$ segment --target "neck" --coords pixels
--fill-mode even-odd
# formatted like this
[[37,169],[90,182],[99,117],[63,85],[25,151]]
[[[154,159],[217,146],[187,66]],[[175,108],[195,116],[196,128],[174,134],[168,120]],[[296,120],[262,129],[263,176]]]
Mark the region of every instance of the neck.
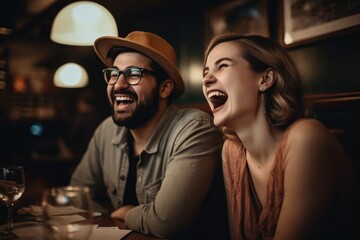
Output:
[[135,129],[131,129],[130,132],[132,135],[134,142],[133,141],[134,155],[136,156],[140,154],[144,149],[153,131],[157,125],[161,117],[165,111],[167,107],[167,103],[166,102],[162,102],[160,101],[158,110],[153,117],[140,127]]
[[284,132],[270,126],[265,118],[256,119],[251,125],[238,130],[236,132],[238,136],[241,140],[243,144],[246,149],[247,159],[255,162],[260,165],[266,164],[268,162],[273,158],[277,151],[281,143]]

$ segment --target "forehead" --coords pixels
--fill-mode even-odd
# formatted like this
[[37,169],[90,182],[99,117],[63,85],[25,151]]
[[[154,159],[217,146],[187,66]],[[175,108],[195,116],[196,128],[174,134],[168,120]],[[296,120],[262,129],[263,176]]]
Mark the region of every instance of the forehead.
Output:
[[120,68],[124,68],[130,66],[135,66],[144,68],[149,67],[152,61],[150,58],[140,53],[136,52],[123,52],[125,53],[120,53],[115,59],[113,65],[118,67]]
[[216,61],[220,58],[226,57],[227,58],[235,59],[241,57],[241,47],[239,43],[232,41],[228,42],[224,42],[217,45],[209,52],[207,59],[207,63],[212,63]]

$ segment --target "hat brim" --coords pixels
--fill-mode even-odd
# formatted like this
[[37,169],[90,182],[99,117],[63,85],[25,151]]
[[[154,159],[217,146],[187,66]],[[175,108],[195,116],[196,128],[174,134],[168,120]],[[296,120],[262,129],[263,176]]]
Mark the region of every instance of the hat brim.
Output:
[[104,37],[99,37],[94,43],[94,47],[95,51],[99,57],[105,64],[106,66],[111,67],[113,63],[112,59],[108,58],[107,55],[110,49],[117,46],[127,47],[138,51],[144,54],[159,64],[165,71],[168,75],[170,79],[174,80],[174,88],[173,97],[176,98],[180,97],[183,93],[185,88],[184,82],[182,78],[175,65],[156,50],[150,47],[144,46],[124,38],[108,36]]

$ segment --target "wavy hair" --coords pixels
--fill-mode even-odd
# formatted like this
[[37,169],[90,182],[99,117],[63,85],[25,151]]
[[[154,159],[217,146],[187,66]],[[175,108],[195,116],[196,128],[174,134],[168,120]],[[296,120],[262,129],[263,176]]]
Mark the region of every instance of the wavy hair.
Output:
[[[256,35],[244,35],[233,33],[228,33],[217,36],[210,42],[204,55],[204,66],[208,56],[214,47],[223,42],[233,42],[238,43],[242,57],[249,63],[252,70],[258,73],[266,71],[269,68],[273,69],[277,74],[273,85],[264,92],[264,104],[266,114],[271,126],[281,129],[285,129],[296,120],[305,116],[305,105],[303,95],[302,84],[301,77],[297,68],[292,60],[286,51],[282,46],[272,39]],[[229,133],[228,130],[224,133]]]

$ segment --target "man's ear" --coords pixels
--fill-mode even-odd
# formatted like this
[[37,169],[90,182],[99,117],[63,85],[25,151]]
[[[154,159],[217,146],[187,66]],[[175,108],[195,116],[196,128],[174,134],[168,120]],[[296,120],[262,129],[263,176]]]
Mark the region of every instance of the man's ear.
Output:
[[277,78],[277,72],[271,68],[268,68],[264,73],[262,78],[261,79],[259,86],[259,91],[262,92],[266,91],[269,88],[274,84]]
[[160,84],[159,92],[160,90],[159,94],[160,98],[166,99],[164,98],[166,98],[172,93],[174,86],[174,82],[172,80],[168,79],[164,81]]

